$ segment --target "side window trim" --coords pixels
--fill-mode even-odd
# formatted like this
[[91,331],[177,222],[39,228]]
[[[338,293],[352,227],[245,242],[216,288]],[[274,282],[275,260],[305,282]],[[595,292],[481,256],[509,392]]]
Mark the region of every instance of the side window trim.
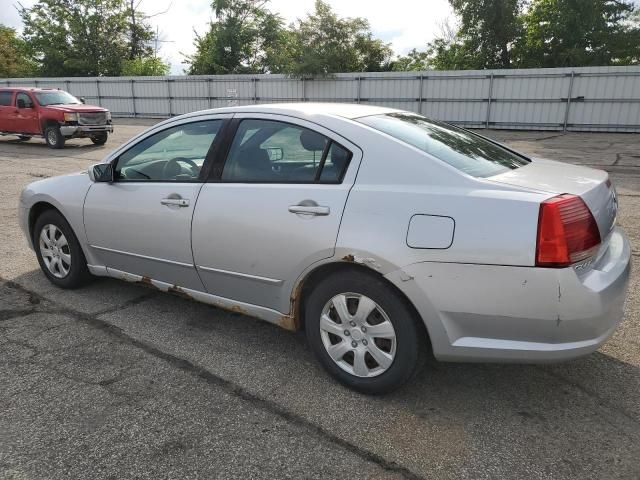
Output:
[[117,156],[109,160],[115,173],[118,164],[122,156],[141,143],[150,138],[169,129],[184,125],[212,121],[221,121],[222,123],[219,130],[208,149],[204,159],[203,165],[196,179],[175,181],[167,180],[138,179],[132,180],[125,180],[114,178],[114,183],[203,183],[207,181],[208,175],[212,161],[212,157],[215,153],[216,145],[223,140],[224,133],[232,119],[231,117],[220,117],[218,118],[194,118],[193,121],[189,121],[176,124],[170,124],[141,138],[133,144],[128,145],[125,150],[118,152]]
[[328,140],[323,151],[321,159],[314,179],[314,183],[320,183],[321,174],[324,168],[327,156],[333,143],[332,139],[327,137]]
[[[316,184],[335,185],[343,182],[353,157],[353,152],[342,144],[336,141],[325,133],[321,133],[310,127],[278,118],[266,118],[259,116],[244,116],[231,118],[228,131],[226,131],[224,137],[221,141],[225,146],[216,153],[220,154],[214,160],[214,165],[205,181],[209,183],[277,184]],[[239,128],[241,122],[246,120],[267,120],[274,121],[290,125],[297,128],[303,128],[315,132],[324,137],[328,140],[325,146],[318,169],[313,181],[246,181],[240,182],[232,180],[223,180],[222,175],[224,168],[229,157],[230,150]],[[343,169],[339,177],[336,181],[321,181],[320,179],[324,166],[332,145],[335,145],[347,152],[347,160]]]
[[231,147],[239,126],[243,119],[233,117],[235,118],[229,118],[221,131],[220,140],[218,147],[212,154],[211,165],[206,177],[202,180],[205,182],[214,183],[222,183],[222,175]]

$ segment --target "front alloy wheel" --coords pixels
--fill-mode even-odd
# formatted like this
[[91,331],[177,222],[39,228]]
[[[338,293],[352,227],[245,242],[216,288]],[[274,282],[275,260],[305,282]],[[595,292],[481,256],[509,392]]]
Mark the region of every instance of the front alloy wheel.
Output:
[[45,129],[44,135],[47,145],[51,148],[56,149],[60,149],[64,147],[65,142],[65,138],[62,134],[58,126],[50,126]]
[[36,219],[33,230],[33,245],[42,271],[51,282],[62,288],[76,288],[86,283],[91,278],[82,249],[72,229],[67,221],[58,211],[52,209],[45,211]]
[[47,224],[42,228],[39,239],[39,245],[41,256],[46,267],[53,276],[57,278],[64,278],[69,274],[72,259],[69,244],[64,234],[54,224]]

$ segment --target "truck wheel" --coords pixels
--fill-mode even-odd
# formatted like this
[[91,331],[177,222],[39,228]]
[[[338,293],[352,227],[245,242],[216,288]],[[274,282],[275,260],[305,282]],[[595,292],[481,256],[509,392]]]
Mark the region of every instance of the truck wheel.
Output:
[[107,142],[108,134],[106,133],[99,133],[90,137],[92,142],[97,145],[103,145]]
[[28,141],[33,137],[26,135],[18,135],[18,139],[21,141]]
[[47,144],[50,148],[59,149],[63,148],[65,143],[65,137],[62,135],[58,126],[50,126],[45,129],[44,135]]

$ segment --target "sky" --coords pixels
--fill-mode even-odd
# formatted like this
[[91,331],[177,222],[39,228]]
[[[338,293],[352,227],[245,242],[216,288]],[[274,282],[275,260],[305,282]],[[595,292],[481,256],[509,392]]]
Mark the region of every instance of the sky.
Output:
[[[326,0],[341,17],[364,17],[369,21],[374,36],[390,43],[394,51],[399,54],[404,54],[413,48],[424,49],[427,43],[440,33],[440,24],[448,19],[453,21],[453,14],[447,0]],[[209,0],[142,0],[140,9],[149,15],[166,11],[166,13],[151,18],[150,23],[159,30],[160,46],[159,55],[171,63],[171,73],[175,75],[182,74],[185,66],[182,62],[185,54],[193,53],[194,28],[199,34],[205,32],[212,14]],[[272,12],[281,14],[287,24],[313,11],[314,0],[271,0],[267,5]],[[23,26],[15,8],[17,0],[0,0],[0,23],[19,29]],[[20,0],[21,5],[28,7],[34,4],[37,0]]]

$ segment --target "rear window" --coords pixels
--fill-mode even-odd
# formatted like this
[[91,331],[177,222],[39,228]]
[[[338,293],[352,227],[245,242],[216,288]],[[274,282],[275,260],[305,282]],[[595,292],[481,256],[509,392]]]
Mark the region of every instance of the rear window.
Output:
[[441,122],[430,120],[420,115],[408,113],[393,113],[389,114],[361,117],[356,120],[413,146],[425,152],[474,177],[488,177],[529,164],[528,160],[513,153],[495,144],[464,130]]
[[0,106],[10,106],[11,104],[12,95],[12,91],[0,91]]

